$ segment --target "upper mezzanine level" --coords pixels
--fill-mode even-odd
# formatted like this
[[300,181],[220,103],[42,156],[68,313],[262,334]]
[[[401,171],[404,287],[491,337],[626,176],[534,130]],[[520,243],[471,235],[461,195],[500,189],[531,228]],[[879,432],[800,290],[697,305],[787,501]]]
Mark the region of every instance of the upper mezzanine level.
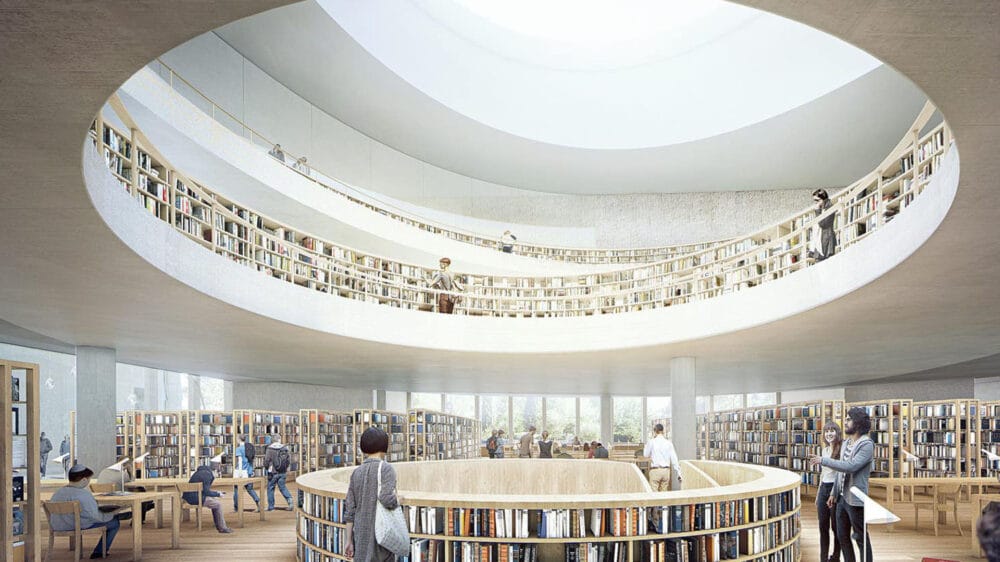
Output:
[[[696,245],[677,257],[638,267],[570,276],[527,277],[476,273],[456,264],[457,277],[464,286],[455,312],[473,316],[524,317],[587,316],[655,309],[716,298],[777,280],[815,264],[809,252],[818,248],[818,221],[832,215],[839,253],[893,221],[929,184],[934,172],[940,168],[951,143],[946,124],[930,125],[934,110],[928,104],[903,139],[878,168],[832,198],[835,204],[820,217],[809,208],[776,224],[737,239]],[[219,193],[169,165],[135,127],[130,134],[98,121],[92,134],[100,133],[105,160],[120,183],[154,215],[213,252],[274,278],[322,292],[403,309],[434,311],[438,291],[427,286],[435,269],[356,250],[267,217],[260,209],[252,209]]]

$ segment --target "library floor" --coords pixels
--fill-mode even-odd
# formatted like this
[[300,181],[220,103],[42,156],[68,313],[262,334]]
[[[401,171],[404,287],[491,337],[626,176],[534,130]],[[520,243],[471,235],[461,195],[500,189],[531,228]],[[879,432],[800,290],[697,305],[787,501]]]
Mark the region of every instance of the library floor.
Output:
[[[210,513],[206,510],[203,516],[203,530],[199,533],[192,522],[181,524],[181,549],[170,551],[170,526],[157,531],[149,520],[143,530],[143,560],[151,562],[172,562],[196,560],[230,560],[295,561],[295,512],[277,510],[269,513],[265,522],[261,522],[255,517],[246,517],[246,528],[234,527],[234,533],[227,535],[217,533],[212,526]],[[940,536],[934,536],[927,511],[921,514],[921,528],[918,533],[913,527],[913,508],[907,505],[897,506],[896,513],[903,518],[892,533],[878,527],[872,529],[872,541],[876,562],[918,562],[925,557],[964,562],[985,562],[985,558],[972,557],[969,529],[971,522],[970,503],[960,504],[959,514],[965,535],[960,537],[950,515],[946,526],[939,527]],[[818,562],[819,537],[813,498],[804,498],[802,513],[802,562]],[[131,523],[124,523],[115,540],[109,560],[127,560],[131,554]],[[67,538],[58,538],[52,560],[73,560],[73,553],[67,550]],[[233,525],[236,520],[231,510],[231,498],[225,497],[227,522]],[[44,557],[48,538],[48,527],[43,523],[42,539]],[[88,555],[94,544],[93,538],[86,538],[84,554]],[[276,502],[279,508],[285,505],[280,496]],[[170,516],[168,507],[166,517]]]

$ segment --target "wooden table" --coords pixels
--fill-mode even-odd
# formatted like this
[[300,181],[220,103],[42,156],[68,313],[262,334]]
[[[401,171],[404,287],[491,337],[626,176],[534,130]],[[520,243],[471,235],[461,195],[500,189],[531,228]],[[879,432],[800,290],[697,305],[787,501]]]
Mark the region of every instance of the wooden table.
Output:
[[[913,501],[912,488],[917,487],[926,487],[933,488],[940,484],[952,485],[959,484],[966,486],[970,493],[973,486],[978,486],[981,493],[983,486],[997,486],[997,479],[993,477],[954,477],[950,476],[937,478],[929,477],[898,477],[894,478],[874,477],[869,479],[869,487],[882,487],[886,489],[886,501],[888,510],[893,512],[895,501],[895,489],[900,487],[900,503],[906,503],[903,489],[907,487],[911,488],[910,501]],[[944,523],[948,514],[941,512],[939,516],[939,522]],[[887,529],[892,530],[893,526],[888,524]]]
[[[111,505],[115,506],[130,507],[132,514],[133,552],[132,560],[139,561],[142,557],[142,526],[141,522],[142,502],[154,501],[159,508],[166,499],[171,501],[172,514],[171,549],[178,549],[180,545],[179,531],[180,527],[180,496],[177,492],[161,491],[147,492],[130,493],[126,495],[117,495],[95,494],[94,498],[99,506]],[[155,521],[156,528],[162,528],[162,509],[158,509]],[[53,493],[44,493],[39,496],[44,501],[50,501]],[[78,548],[83,546],[78,544]]]
[[971,537],[972,555],[976,557],[983,557],[976,532],[979,519],[985,504],[994,501],[1000,501],[1000,494],[986,494],[980,493],[972,495],[972,505],[973,511],[972,516]]
[[[222,488],[232,494],[232,488],[236,488],[236,503],[240,528],[245,527],[243,504],[246,484],[254,484],[256,490],[260,492],[262,502],[266,502],[266,485],[267,481],[264,476],[238,477],[218,477],[213,481],[212,488]],[[148,490],[160,490],[171,488],[179,483],[188,483],[188,478],[148,478],[146,479],[139,479],[126,483],[126,487],[142,487]],[[260,522],[266,520],[266,508],[258,509]],[[162,517],[162,508],[158,503],[157,508],[157,518]]]

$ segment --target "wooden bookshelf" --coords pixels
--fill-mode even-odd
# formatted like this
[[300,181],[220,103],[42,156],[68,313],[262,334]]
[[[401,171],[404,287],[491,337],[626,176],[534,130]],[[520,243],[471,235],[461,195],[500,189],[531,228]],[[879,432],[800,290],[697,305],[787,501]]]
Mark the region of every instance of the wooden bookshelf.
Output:
[[816,401],[786,404],[781,407],[788,408],[789,432],[789,469],[800,474],[805,492],[815,494],[820,487],[821,468],[811,467],[807,459],[814,455],[821,455],[825,442],[823,438],[823,428],[827,421],[835,421],[843,429],[844,404],[843,400],[821,400]]
[[223,476],[232,476],[234,467],[234,454],[235,450],[233,413],[229,412],[196,410],[187,412],[190,435],[190,450],[187,467],[188,474],[193,474],[199,466],[209,465],[213,457],[222,455],[222,461],[220,465],[220,471]]
[[[125,417],[125,413],[121,412],[116,414],[115,421],[116,434],[115,455],[117,461],[129,456],[127,452],[127,443]],[[71,435],[73,439],[72,457],[75,461],[76,457],[76,429],[74,423],[73,432]],[[75,411],[73,418],[75,421]]]
[[740,440],[741,461],[745,463],[769,466],[786,469],[789,465],[788,450],[789,424],[787,408],[778,406],[751,407],[744,411],[742,418],[742,428]]
[[709,429],[710,425],[708,414],[700,414],[696,416],[696,458],[699,460],[707,460],[710,440],[710,433]]
[[300,449],[299,438],[299,413],[253,410],[234,410],[233,414],[235,425],[236,443],[240,436],[245,436],[249,442],[254,444],[256,451],[255,458],[253,462],[255,471],[263,471],[265,467],[265,457],[266,449],[276,437],[288,448],[290,459],[289,474],[298,473],[299,453]]
[[743,427],[742,421],[744,413],[741,409],[709,413],[709,437],[708,460],[722,460],[738,462],[742,460],[741,451],[741,442]]
[[874,443],[874,452],[872,477],[898,477],[905,476],[902,449],[910,450],[912,442],[912,427],[911,420],[913,401],[909,399],[889,399],[873,401],[849,403],[845,404],[845,413],[853,407],[861,407],[870,415],[872,424],[870,435]]
[[0,436],[3,440],[0,455],[4,474],[0,499],[0,526],[3,560],[24,560],[33,562],[41,560],[41,508],[39,495],[40,473],[40,445],[39,368],[37,364],[22,363],[0,359],[0,400],[4,413],[0,422]]
[[356,464],[361,464],[365,458],[360,448],[360,438],[365,429],[372,426],[382,428],[389,435],[389,449],[385,459],[390,462],[403,462],[409,459],[408,436],[408,416],[403,413],[371,409],[355,409],[353,414],[354,420],[354,431],[355,446],[354,459]]
[[[670,560],[666,553],[680,549],[686,551],[685,559],[784,562],[799,560],[801,497],[797,475],[777,469],[707,461],[681,461],[686,475],[684,490],[653,494],[641,472],[632,464],[553,459],[541,465],[535,460],[510,459],[503,462],[476,460],[397,464],[397,484],[411,535],[412,559],[426,559],[428,549],[448,560],[515,561],[525,554],[540,560],[586,560],[589,552],[593,560]],[[347,468],[304,475],[298,483],[297,532],[297,560],[305,561],[345,559],[344,501],[347,489]],[[577,474],[579,478],[565,479],[567,472]]]
[[331,468],[354,465],[354,417],[352,412],[337,412],[314,409],[300,409],[299,414],[300,457],[299,462],[300,473],[304,473]]
[[983,449],[1000,456],[1000,401],[989,401],[980,403],[980,432],[982,444],[981,448],[976,450],[975,454],[980,456],[981,464],[980,475],[992,477],[1000,475],[1000,461],[991,461],[982,453]]
[[908,450],[920,460],[910,464],[913,477],[978,476],[981,452],[979,401],[972,399],[954,399],[941,401],[914,402],[912,406],[912,448]]
[[136,468],[136,478],[172,478],[184,476],[187,472],[189,449],[189,417],[185,411],[132,411],[128,414],[133,417],[132,426],[135,432],[134,437],[133,460],[144,454],[148,454],[143,461],[141,469]]
[[410,461],[459,459],[477,458],[480,454],[478,422],[476,420],[430,410],[414,409],[409,411],[407,432],[408,436]]
[[[316,291],[377,304],[422,311],[434,311],[438,292],[426,286],[435,269],[368,254],[321,238],[271,219],[266,215],[216,193],[171,167],[145,140],[140,130],[118,131],[98,119],[91,134],[99,152],[103,152],[111,173],[142,207],[206,249],[272,277]],[[455,271],[467,289],[455,312],[459,314],[508,317],[580,316],[631,312],[687,303],[749,289],[784,277],[811,265],[807,252],[811,232],[818,219],[810,207],[747,236],[705,245],[654,263],[602,273],[551,277],[494,276]],[[839,252],[895,219],[928,184],[950,146],[950,133],[943,122],[921,138],[911,134],[885,159],[886,163],[832,197],[835,205],[826,213],[834,215]],[[934,107],[927,105],[912,127],[919,131],[932,117]],[[127,123],[132,123],[127,114],[119,116]]]

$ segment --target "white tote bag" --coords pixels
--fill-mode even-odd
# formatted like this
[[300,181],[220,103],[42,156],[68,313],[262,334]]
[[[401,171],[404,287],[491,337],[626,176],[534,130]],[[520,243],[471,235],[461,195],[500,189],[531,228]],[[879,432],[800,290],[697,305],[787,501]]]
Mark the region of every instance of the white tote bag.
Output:
[[381,460],[378,469],[378,490],[376,499],[375,532],[376,543],[399,556],[410,554],[410,539],[404,514],[401,506],[391,510],[384,507],[378,498],[381,494],[382,478],[381,480],[382,464]]

